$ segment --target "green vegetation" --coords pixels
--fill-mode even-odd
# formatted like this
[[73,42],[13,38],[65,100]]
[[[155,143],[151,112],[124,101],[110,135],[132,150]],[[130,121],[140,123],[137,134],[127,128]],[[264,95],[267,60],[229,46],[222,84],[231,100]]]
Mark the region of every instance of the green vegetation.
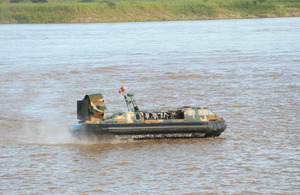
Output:
[[269,17],[296,16],[300,16],[300,0],[208,0],[74,0],[0,0],[0,23],[70,23],[77,22],[124,22],[147,21],[193,20],[210,19],[244,18]]

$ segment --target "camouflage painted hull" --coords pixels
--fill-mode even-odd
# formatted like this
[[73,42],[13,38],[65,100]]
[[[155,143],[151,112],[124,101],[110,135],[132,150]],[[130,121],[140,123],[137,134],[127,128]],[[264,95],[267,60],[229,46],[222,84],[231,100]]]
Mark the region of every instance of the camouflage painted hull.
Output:
[[222,121],[193,122],[180,122],[174,123],[170,122],[160,123],[137,123],[115,124],[75,124],[70,126],[69,130],[72,135],[79,138],[86,137],[96,137],[101,139],[104,138],[118,138],[125,139],[129,138],[138,140],[143,139],[166,139],[189,138],[218,137],[227,127],[226,123],[223,119]]

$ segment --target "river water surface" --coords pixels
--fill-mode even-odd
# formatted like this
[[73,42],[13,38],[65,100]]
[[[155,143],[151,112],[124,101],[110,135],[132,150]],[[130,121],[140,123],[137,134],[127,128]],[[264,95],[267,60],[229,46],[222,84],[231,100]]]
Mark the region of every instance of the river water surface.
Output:
[[[278,18],[268,19],[131,23],[95,24],[48,24],[0,25],[0,173],[0,194],[91,194],[95,193],[114,194],[294,194],[300,194],[300,128],[299,106],[300,84],[300,18]],[[117,92],[122,85],[126,85],[130,92],[134,92],[140,109],[167,109],[188,105],[209,107],[226,120],[228,127],[218,138],[200,139],[136,141],[108,140],[100,143],[72,138],[68,132],[68,126],[76,121],[76,100],[83,98],[85,94],[102,92],[109,111],[126,111],[126,106],[122,96]]]

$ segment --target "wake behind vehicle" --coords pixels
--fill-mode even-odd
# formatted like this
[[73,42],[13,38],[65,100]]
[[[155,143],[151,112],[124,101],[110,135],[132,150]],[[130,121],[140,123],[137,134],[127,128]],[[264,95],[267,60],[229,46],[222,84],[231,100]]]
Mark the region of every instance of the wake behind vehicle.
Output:
[[141,139],[166,139],[189,138],[215,137],[220,135],[227,127],[226,123],[223,118],[215,114],[209,108],[187,106],[181,107],[177,109],[164,111],[157,110],[155,111],[144,111],[139,109],[134,98],[134,93],[125,93],[126,87],[122,86],[119,92],[123,95],[129,112],[123,112],[115,113],[110,116],[106,117],[106,108],[102,94],[94,94],[86,95],[82,100],[77,100],[77,117],[79,120],[78,124],[71,125],[69,130],[74,137],[96,137],[100,139],[113,138],[128,139],[128,138],[140,140]]

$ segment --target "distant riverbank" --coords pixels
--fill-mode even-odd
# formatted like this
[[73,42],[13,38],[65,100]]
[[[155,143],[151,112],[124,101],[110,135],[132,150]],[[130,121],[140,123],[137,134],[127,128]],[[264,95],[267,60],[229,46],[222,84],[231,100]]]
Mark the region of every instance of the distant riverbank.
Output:
[[22,0],[18,3],[11,3],[17,0],[0,0],[0,23],[4,24],[21,23],[93,23],[116,22],[134,22],[157,21],[192,20],[227,19],[250,18],[285,17],[300,17],[300,2],[297,0],[286,0],[283,2],[280,0],[229,0],[225,1],[221,0],[166,0],[162,1],[148,0],[112,0],[108,1],[104,0],[84,0],[76,2],[69,0],[49,0],[44,3],[33,3],[28,0]]

